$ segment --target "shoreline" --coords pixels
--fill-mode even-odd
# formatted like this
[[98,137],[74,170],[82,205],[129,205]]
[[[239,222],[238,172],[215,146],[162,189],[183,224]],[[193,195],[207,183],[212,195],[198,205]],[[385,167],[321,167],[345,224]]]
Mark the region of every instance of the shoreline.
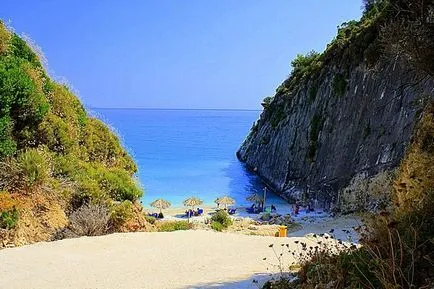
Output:
[[[301,206],[299,215],[295,215],[290,204],[286,205],[288,206],[277,208],[276,212],[270,214],[274,218],[290,218],[291,222],[282,225],[287,225],[287,237],[303,237],[309,234],[315,234],[328,233],[333,229],[336,237],[345,241],[350,238],[353,242],[358,242],[358,234],[352,229],[361,225],[362,223],[359,216],[355,215],[351,215],[334,217],[328,213],[321,209],[307,213],[305,208]],[[233,206],[227,206],[238,210],[234,215],[230,215],[233,221],[233,225],[229,227],[226,233],[235,233],[248,235],[271,236],[275,236],[279,229],[280,224],[269,224],[269,222],[260,219],[263,213],[255,214],[248,214],[245,207]],[[201,216],[194,216],[188,219],[185,213],[188,207],[174,207],[163,210],[164,219],[157,219],[157,222],[174,221],[188,221],[194,224],[194,230],[211,230],[206,223],[207,219],[210,219],[217,210],[217,206],[198,206],[205,211]],[[159,212],[159,209],[153,209],[145,208],[145,213]]]
[[[322,209],[318,209],[312,212],[307,212],[307,208],[301,207],[299,213],[296,215],[293,210],[292,205],[288,203],[286,206],[281,204],[276,208],[277,209],[269,214],[273,215],[290,216],[294,221],[301,220],[305,218],[318,219],[327,217],[331,218],[331,215],[330,215]],[[185,212],[192,207],[187,207],[175,206],[167,209],[162,210],[164,217],[163,221],[166,220],[188,220]],[[227,206],[228,210],[230,208],[236,209],[236,213],[230,216],[233,218],[248,218],[253,220],[257,220],[262,216],[263,212],[257,213],[249,213],[245,210],[249,207],[243,206]],[[216,211],[220,209],[225,209],[222,207],[219,208],[215,205],[201,205],[194,208],[196,211],[198,207],[204,210],[203,214],[199,216],[194,216],[189,219],[192,221],[203,221],[204,218],[210,218]],[[155,208],[144,207],[144,211],[146,214],[151,213],[159,213],[160,210]]]

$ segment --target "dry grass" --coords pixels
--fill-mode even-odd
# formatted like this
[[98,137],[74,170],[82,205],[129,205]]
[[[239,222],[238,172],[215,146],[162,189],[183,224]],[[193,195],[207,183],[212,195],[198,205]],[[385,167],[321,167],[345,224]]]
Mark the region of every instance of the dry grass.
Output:
[[35,242],[50,240],[56,231],[66,226],[68,222],[64,209],[57,200],[43,194],[37,193],[31,195],[11,194],[4,192],[0,194],[0,211],[8,210],[12,207],[16,207],[19,213],[19,219],[15,228],[0,236],[1,240],[0,246],[7,246],[22,245]]
[[108,208],[102,205],[98,204],[85,204],[72,214],[69,218],[70,222],[68,228],[75,236],[94,236],[103,235],[107,233],[109,224],[109,212]]
[[6,53],[6,52],[8,48],[10,38],[10,34],[7,30],[4,25],[0,25],[0,54]]
[[434,103],[429,104],[422,117],[414,137],[413,143],[406,158],[402,163],[400,169],[400,173],[394,183],[394,189],[395,193],[393,199],[395,205],[398,211],[403,213],[423,207],[427,196],[427,190],[434,189]]

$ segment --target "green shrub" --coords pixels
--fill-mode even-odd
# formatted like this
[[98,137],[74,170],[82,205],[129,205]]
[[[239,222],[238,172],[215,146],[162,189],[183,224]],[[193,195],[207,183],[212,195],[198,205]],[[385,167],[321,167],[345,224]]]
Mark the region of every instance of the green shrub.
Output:
[[13,124],[12,120],[9,115],[5,115],[5,116],[0,117],[0,159],[3,157],[13,155],[17,149],[17,145],[16,141],[12,138]]
[[8,157],[4,161],[0,161],[0,165],[2,168],[0,171],[0,189],[4,189],[13,192],[31,192],[45,186],[46,188],[50,188],[52,183],[51,172],[50,154],[42,149],[30,149],[21,152],[16,158]]
[[19,154],[17,160],[20,168],[22,172],[23,177],[28,187],[32,187],[36,185],[41,185],[48,182],[49,177],[50,178],[51,171],[50,169],[51,165],[48,154],[45,154],[44,152],[37,149],[29,149]]
[[271,102],[273,101],[274,97],[268,96],[269,97],[265,97],[262,102],[261,105],[265,108],[263,109],[268,109],[270,105]]
[[193,225],[187,221],[161,221],[163,222],[158,222],[158,223],[157,227],[159,232],[170,232],[180,230],[189,230],[193,228]]
[[4,211],[0,213],[0,228],[5,229],[13,229],[16,225],[19,219],[19,215],[18,211],[15,207],[9,210],[5,211]]
[[101,186],[105,189],[112,198],[117,201],[121,201],[125,200],[134,201],[141,197],[143,195],[143,191],[139,187],[137,182],[130,176],[128,172],[123,169],[113,168],[115,169],[105,170],[101,172],[102,174],[100,182]]
[[137,166],[131,158],[120,145],[119,139],[102,121],[92,118],[88,118],[85,126],[84,127],[84,132],[82,138],[83,145],[85,146],[84,156],[91,162],[101,162],[107,167],[116,167],[124,169],[129,173],[133,173],[137,171]]
[[144,215],[144,219],[149,223],[151,224],[155,224],[156,220],[156,218],[152,216]]
[[[229,215],[225,210],[220,210],[214,214],[211,218],[211,227],[213,223],[218,223],[220,224],[222,229],[227,229],[233,223],[232,220]],[[219,228],[219,225],[213,225],[217,228]]]
[[15,57],[23,59],[37,66],[41,66],[39,60],[37,56],[27,44],[24,40],[21,39],[18,35],[14,33],[11,38],[10,43],[11,41],[11,49],[12,55],[16,56]]
[[265,213],[261,216],[261,220],[266,221],[270,220],[271,218],[271,214],[267,212]]
[[211,228],[216,231],[220,232],[224,230],[222,229],[225,229],[223,225],[224,224],[222,224],[218,222],[215,221],[211,222]]
[[322,64],[320,60],[321,53],[311,51],[305,55],[299,54],[296,57],[291,63],[293,70],[291,74],[291,77],[300,79],[304,79],[311,76],[321,68]]
[[118,229],[129,220],[134,216],[133,205],[131,201],[126,200],[120,203],[116,204],[113,205],[111,210],[110,217],[110,226],[113,230],[117,230]]

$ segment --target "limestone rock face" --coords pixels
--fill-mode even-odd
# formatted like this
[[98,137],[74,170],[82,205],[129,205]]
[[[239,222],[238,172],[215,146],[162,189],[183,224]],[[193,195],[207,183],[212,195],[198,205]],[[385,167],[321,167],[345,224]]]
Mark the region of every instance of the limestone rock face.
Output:
[[278,193],[287,198],[300,198],[300,191],[304,192],[306,198],[316,200],[323,206],[328,207],[338,203],[338,191],[348,185],[353,177],[362,174],[368,177],[385,170],[390,170],[398,166],[412,137],[413,130],[427,99],[434,99],[434,83],[432,79],[420,77],[400,61],[392,62],[380,61],[373,67],[369,67],[363,62],[345,70],[329,64],[323,68],[317,78],[306,80],[288,92],[277,94],[264,111],[237,152],[237,157],[256,173]]

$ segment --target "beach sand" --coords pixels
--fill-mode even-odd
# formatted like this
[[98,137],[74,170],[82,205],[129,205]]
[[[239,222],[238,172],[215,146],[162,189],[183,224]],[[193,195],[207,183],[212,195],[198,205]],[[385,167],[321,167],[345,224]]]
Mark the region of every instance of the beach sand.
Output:
[[[27,246],[0,250],[0,288],[165,288],[256,288],[252,283],[252,279],[259,279],[261,284],[268,279],[270,274],[276,274],[279,270],[277,266],[278,260],[269,245],[273,243],[278,255],[285,247],[280,244],[288,244],[290,249],[298,250],[294,240],[304,241],[309,245],[316,244],[317,239],[311,237],[310,233],[328,232],[331,228],[338,229],[349,228],[358,224],[358,220],[350,217],[342,217],[337,219],[325,218],[320,221],[306,221],[301,230],[292,233],[286,238],[255,236],[199,230],[181,231],[167,233],[161,232],[114,234],[98,237],[86,237],[50,242],[43,242]],[[284,269],[294,260],[290,253],[285,253],[283,259]],[[329,239],[328,242],[337,242]]]

